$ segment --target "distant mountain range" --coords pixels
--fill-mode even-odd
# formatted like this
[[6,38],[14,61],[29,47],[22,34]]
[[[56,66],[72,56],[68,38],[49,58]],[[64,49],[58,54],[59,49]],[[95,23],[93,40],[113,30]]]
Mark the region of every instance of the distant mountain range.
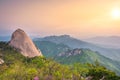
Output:
[[[94,44],[83,41],[75,38],[73,38],[68,35],[62,35],[60,36],[49,36],[42,38],[36,38],[35,37],[34,42],[38,41],[49,41],[53,43],[59,44],[63,44],[68,46],[69,47],[73,49],[78,48],[82,48],[91,49],[91,50],[99,52],[100,54],[105,56],[111,59],[115,60],[120,61],[120,49],[113,49],[109,48],[111,49],[107,48],[104,48]],[[40,42],[36,42],[38,43]]]
[[107,68],[116,72],[119,74],[120,74],[120,67],[119,69],[120,64],[119,61],[116,61],[108,58],[104,56],[97,52],[93,51],[89,49],[77,48],[73,49],[64,44],[60,43],[59,44],[49,41],[34,41],[34,42],[39,49],[41,49],[42,54],[46,57],[49,58],[51,58],[60,63],[64,64],[68,64],[81,63],[90,63],[94,64],[95,62],[96,61],[97,61],[102,65],[106,66]]
[[[120,75],[120,63],[116,61],[114,61],[103,56],[99,55],[99,53],[97,53],[88,49],[71,49],[64,52],[60,52],[55,58],[56,61],[51,60],[44,57],[39,57],[29,58],[24,56],[18,51],[17,51],[13,48],[6,42],[0,42],[0,70],[1,68],[0,74],[1,72],[0,79],[3,80],[10,80],[8,79],[15,80],[24,80],[22,79],[32,80],[35,74],[36,75],[42,80],[53,80],[51,79],[60,80],[64,79],[67,80],[87,80],[91,74],[92,72],[92,74],[95,78],[92,79],[95,80],[100,80],[102,75],[106,77],[105,79],[108,80],[118,80],[120,79],[118,75]],[[68,63],[72,65],[63,65],[58,63],[59,61],[62,63]],[[46,78],[47,75],[52,75],[51,78]],[[100,64],[96,62],[94,63],[95,59],[96,60],[100,61]],[[86,62],[91,62],[87,64],[81,64]],[[62,75],[59,74],[64,74],[63,77],[58,77]],[[75,78],[71,77],[71,75],[75,75]],[[52,47],[52,44],[57,45],[51,42],[51,47]],[[48,43],[50,42],[43,42],[45,43],[43,44]],[[61,44],[62,45],[58,45],[58,46],[65,46]],[[57,48],[58,49],[60,50],[62,48]],[[74,62],[79,62],[75,64],[74,63]],[[98,78],[96,79],[96,76],[98,76]],[[56,46],[52,48],[51,49],[55,48]],[[108,66],[106,67],[108,68],[104,67],[104,66]],[[48,50],[50,47],[49,45],[49,47]],[[52,53],[47,53],[50,54]],[[103,66],[100,65],[105,65]],[[55,75],[57,74],[58,76]],[[57,60],[58,62],[56,62]],[[32,75],[31,73],[32,71]],[[114,73],[115,71],[116,73]],[[117,73],[117,75],[115,74]],[[82,75],[82,79],[81,77]],[[91,63],[93,64],[90,64]],[[103,63],[105,64],[102,64]],[[81,76],[78,76],[79,75]]]
[[[34,40],[35,46],[32,41],[23,30],[19,29],[17,29],[12,35],[12,36],[11,40],[7,43],[3,42],[1,42],[0,54],[3,55],[3,54],[1,53],[6,52],[8,57],[9,50],[12,51],[12,49],[15,50],[20,53],[24,56],[31,58],[35,57],[36,56],[42,56],[42,55],[48,58],[51,58],[60,63],[68,65],[72,65],[76,63],[86,63],[95,64],[95,63],[97,60],[100,64],[101,65],[105,66],[106,68],[116,72],[119,76],[120,74],[120,59],[119,50],[103,48],[87,42],[73,38],[68,35],[56,36],[50,36],[43,38],[35,38]],[[2,58],[3,56],[0,59],[0,64],[4,64],[3,63],[4,60],[6,62],[5,58]],[[10,53],[10,59],[13,59],[12,55]],[[36,46],[37,46],[41,51],[40,53]],[[18,54],[15,55],[19,56]],[[6,40],[7,42],[7,37]],[[8,52],[7,50],[8,48]],[[3,50],[3,52],[1,51]],[[15,59],[17,59],[16,57]],[[4,51],[5,50],[7,51]]]
[[10,36],[0,36],[0,41],[9,41],[10,40]]
[[[68,64],[83,63],[91,63],[93,64],[97,61],[102,65],[113,71],[114,71],[119,74],[120,74],[120,65],[119,61],[117,61],[113,59],[113,60],[100,54],[99,52],[90,50],[91,49],[79,48],[72,48],[67,45],[64,44],[59,42],[58,44],[58,42],[54,42],[49,40],[49,41],[44,38],[45,39],[40,38],[39,39],[35,39],[34,42],[39,49],[41,49],[42,54],[48,58],[51,58],[60,63],[64,64]],[[67,37],[66,35],[61,37],[68,38],[71,36],[68,36]],[[56,39],[53,39],[52,37],[52,39],[56,41]],[[109,53],[112,55],[113,55],[115,54]]]
[[104,37],[100,36],[102,37],[95,37],[87,39],[84,40],[86,41],[97,45],[107,48],[111,48],[120,49],[120,36],[114,36]]

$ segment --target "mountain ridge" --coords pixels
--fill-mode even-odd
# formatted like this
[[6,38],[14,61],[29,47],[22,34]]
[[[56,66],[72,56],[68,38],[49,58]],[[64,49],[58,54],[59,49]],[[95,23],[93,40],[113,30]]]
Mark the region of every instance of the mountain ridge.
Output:
[[96,37],[89,38],[87,39],[83,39],[86,41],[94,44],[99,45],[106,48],[111,48],[120,49],[120,44],[119,46],[120,42],[120,36],[106,36],[108,37],[104,36],[98,36]]
[[94,44],[83,41],[75,38],[73,38],[67,35],[68,36],[64,35],[66,36],[63,35],[61,36],[50,36],[42,38],[37,38],[32,40],[37,41],[48,41],[58,44],[62,43],[60,44],[64,44],[68,46],[69,46],[69,47],[74,49],[75,48],[85,48],[90,49],[94,51],[97,51],[101,53],[101,55],[103,55],[114,60],[120,61],[120,53],[119,55],[120,51],[119,49],[113,49],[109,48],[111,49],[107,48],[99,47],[99,46]]

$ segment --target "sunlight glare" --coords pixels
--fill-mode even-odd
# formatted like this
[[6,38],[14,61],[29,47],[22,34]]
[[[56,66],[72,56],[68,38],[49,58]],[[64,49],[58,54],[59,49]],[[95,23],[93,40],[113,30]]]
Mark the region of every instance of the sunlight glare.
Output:
[[116,9],[113,9],[112,12],[112,16],[115,20],[116,19],[120,18],[120,11],[117,7]]

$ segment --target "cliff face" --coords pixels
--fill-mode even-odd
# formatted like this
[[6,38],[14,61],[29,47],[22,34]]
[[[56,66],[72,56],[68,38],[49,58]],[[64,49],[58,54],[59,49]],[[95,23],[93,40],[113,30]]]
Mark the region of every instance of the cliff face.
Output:
[[12,35],[9,45],[12,47],[13,47],[19,51],[20,51],[21,54],[27,57],[33,57],[38,56],[42,56],[42,54],[40,50],[38,50],[32,41],[23,30],[19,29],[17,29]]
[[58,55],[59,57],[63,56],[70,57],[68,56],[73,56],[81,54],[82,50],[81,52],[81,49],[77,49],[76,47],[76,49],[65,51],[67,52],[63,52]]

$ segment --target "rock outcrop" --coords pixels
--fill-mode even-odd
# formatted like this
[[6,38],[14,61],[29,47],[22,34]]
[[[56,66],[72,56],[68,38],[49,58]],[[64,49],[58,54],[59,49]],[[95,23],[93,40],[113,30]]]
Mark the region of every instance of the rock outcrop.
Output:
[[67,57],[75,55],[81,54],[81,49],[77,49],[76,47],[76,49],[65,51],[67,52],[63,52],[58,55],[59,57],[62,56],[67,56]]
[[17,50],[23,55],[27,57],[33,57],[38,56],[42,56],[42,54],[40,50],[38,50],[32,41],[23,30],[19,29],[17,29],[12,35],[9,45],[12,47],[13,47]]
[[3,64],[4,62],[1,58],[0,60],[0,64]]

